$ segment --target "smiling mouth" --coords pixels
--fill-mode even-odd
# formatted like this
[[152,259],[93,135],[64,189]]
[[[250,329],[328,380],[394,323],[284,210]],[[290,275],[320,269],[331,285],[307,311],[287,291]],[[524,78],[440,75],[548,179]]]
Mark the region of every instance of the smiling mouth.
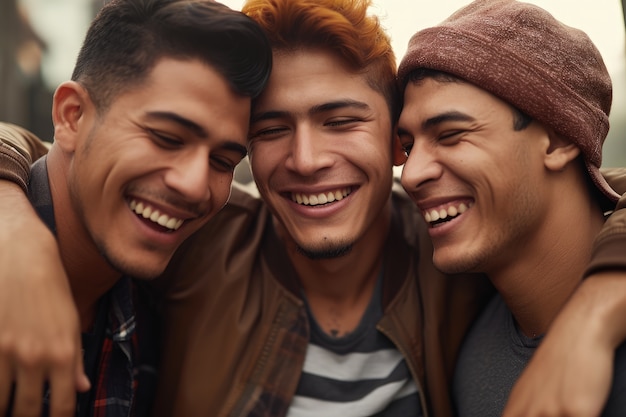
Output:
[[184,222],[184,220],[169,216],[161,212],[148,204],[142,202],[138,202],[134,199],[130,201],[129,206],[132,211],[139,216],[156,224],[170,231],[178,230]]
[[351,194],[352,190],[352,187],[345,187],[336,190],[322,193],[307,194],[301,193],[291,193],[291,200],[296,203],[302,205],[311,206],[315,206],[322,205],[330,203],[341,200]]
[[443,223],[447,222],[459,216],[469,209],[474,203],[461,203],[457,205],[451,205],[446,208],[427,210],[423,211],[423,216],[426,222],[433,226]]

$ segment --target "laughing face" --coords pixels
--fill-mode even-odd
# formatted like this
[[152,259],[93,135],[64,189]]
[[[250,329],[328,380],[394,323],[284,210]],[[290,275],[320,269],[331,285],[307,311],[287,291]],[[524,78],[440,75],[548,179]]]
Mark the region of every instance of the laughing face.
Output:
[[345,67],[342,61],[329,52],[309,49],[286,53],[280,52],[274,54],[274,64],[268,86],[253,108],[249,147],[251,167],[258,189],[278,220],[286,238],[294,242],[310,258],[330,258],[344,254],[361,239],[383,239],[389,225],[381,220],[389,203],[392,177],[391,133],[392,129],[389,111],[383,95],[371,88],[363,74],[357,74]]
[[[65,123],[57,123],[56,138],[67,160],[70,207],[58,220],[95,248],[118,270],[137,277],[151,277],[161,273],[177,247],[222,207],[228,199],[234,167],[245,155],[250,106],[250,99],[235,94],[221,75],[211,67],[194,60],[186,61],[163,59],[153,69],[145,83],[117,97],[103,113],[98,115],[85,92],[75,85],[60,87],[56,107],[72,121],[73,107],[81,111],[74,128],[64,127]],[[81,107],[72,104],[82,97]]]
[[449,273],[466,272],[492,272],[515,263],[525,247],[531,247],[534,233],[541,229],[548,199],[542,196],[547,190],[542,160],[548,141],[548,132],[538,123],[534,122],[522,130],[514,130],[513,109],[498,98],[470,84],[463,82],[444,82],[428,78],[417,83],[410,82],[405,92],[405,104],[399,122],[399,133],[402,145],[409,155],[402,174],[402,183],[430,225],[429,232],[434,244],[433,262],[439,269]]

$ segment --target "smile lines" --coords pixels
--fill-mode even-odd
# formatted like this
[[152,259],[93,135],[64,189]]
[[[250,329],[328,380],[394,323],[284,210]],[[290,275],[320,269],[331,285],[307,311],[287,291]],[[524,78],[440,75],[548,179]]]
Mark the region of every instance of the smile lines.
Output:
[[306,205],[313,206],[327,204],[335,201],[339,201],[348,196],[351,192],[351,187],[346,187],[333,191],[314,194],[291,193],[291,197],[292,201],[302,205]]
[[184,221],[184,220],[169,216],[159,212],[159,210],[141,202],[138,202],[134,199],[130,201],[129,206],[131,210],[142,217],[170,230],[176,230],[180,228]]

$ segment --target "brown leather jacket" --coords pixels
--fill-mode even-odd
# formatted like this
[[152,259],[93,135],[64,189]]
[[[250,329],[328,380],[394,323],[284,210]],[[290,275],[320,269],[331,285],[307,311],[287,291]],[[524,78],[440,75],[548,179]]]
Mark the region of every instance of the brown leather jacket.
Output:
[[[275,234],[269,210],[261,201],[235,188],[229,203],[217,218],[184,243],[162,279],[168,296],[161,381],[155,415],[160,416],[285,416],[298,383],[309,339],[309,325],[296,276],[280,239]],[[467,327],[492,290],[485,278],[476,276],[447,277],[434,269],[431,261],[432,251],[423,220],[405,193],[397,189],[393,194],[393,218],[384,253],[383,303],[384,315],[377,327],[392,340],[405,357],[421,392],[423,404],[431,404],[429,415],[451,415],[448,387],[457,350]]]
[[[221,213],[193,236],[181,247],[164,276],[154,283],[164,298],[164,319],[163,360],[159,376],[160,386],[154,415],[159,416],[280,416],[285,414],[297,385],[308,341],[308,322],[295,275],[281,242],[274,232],[269,211],[261,201],[235,188],[229,203]],[[464,276],[446,277],[432,267],[430,244],[422,219],[406,196],[396,185],[393,195],[393,221],[385,247],[383,304],[385,313],[378,326],[396,345],[405,356],[420,390],[427,414],[439,417],[452,415],[449,393],[449,384],[457,351],[466,328],[493,290],[484,278]],[[626,211],[620,210],[608,220],[597,240],[590,272],[606,268],[625,268],[626,228]],[[19,153],[0,147],[0,177],[26,180]],[[14,146],[20,144],[36,159],[44,150],[32,136],[8,135],[0,131],[0,139]],[[626,170],[616,170],[606,175],[617,192],[626,192]],[[620,201],[620,208],[626,207],[626,197]]]

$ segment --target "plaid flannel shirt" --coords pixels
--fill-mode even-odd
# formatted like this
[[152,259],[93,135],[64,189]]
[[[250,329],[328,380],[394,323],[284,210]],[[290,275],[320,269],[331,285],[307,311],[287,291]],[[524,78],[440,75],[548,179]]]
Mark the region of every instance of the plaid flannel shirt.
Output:
[[[121,278],[107,294],[108,300],[102,307],[108,309],[104,336],[101,343],[92,349],[99,349],[98,360],[91,390],[88,394],[91,399],[86,410],[77,409],[76,415],[80,417],[143,417],[149,415],[156,389],[156,368],[158,357],[158,348],[157,321],[148,291],[141,284],[126,276]],[[32,165],[29,196],[34,207],[44,222],[56,234],[53,209],[46,168],[45,156]],[[48,391],[44,396],[44,416],[48,416]]]

